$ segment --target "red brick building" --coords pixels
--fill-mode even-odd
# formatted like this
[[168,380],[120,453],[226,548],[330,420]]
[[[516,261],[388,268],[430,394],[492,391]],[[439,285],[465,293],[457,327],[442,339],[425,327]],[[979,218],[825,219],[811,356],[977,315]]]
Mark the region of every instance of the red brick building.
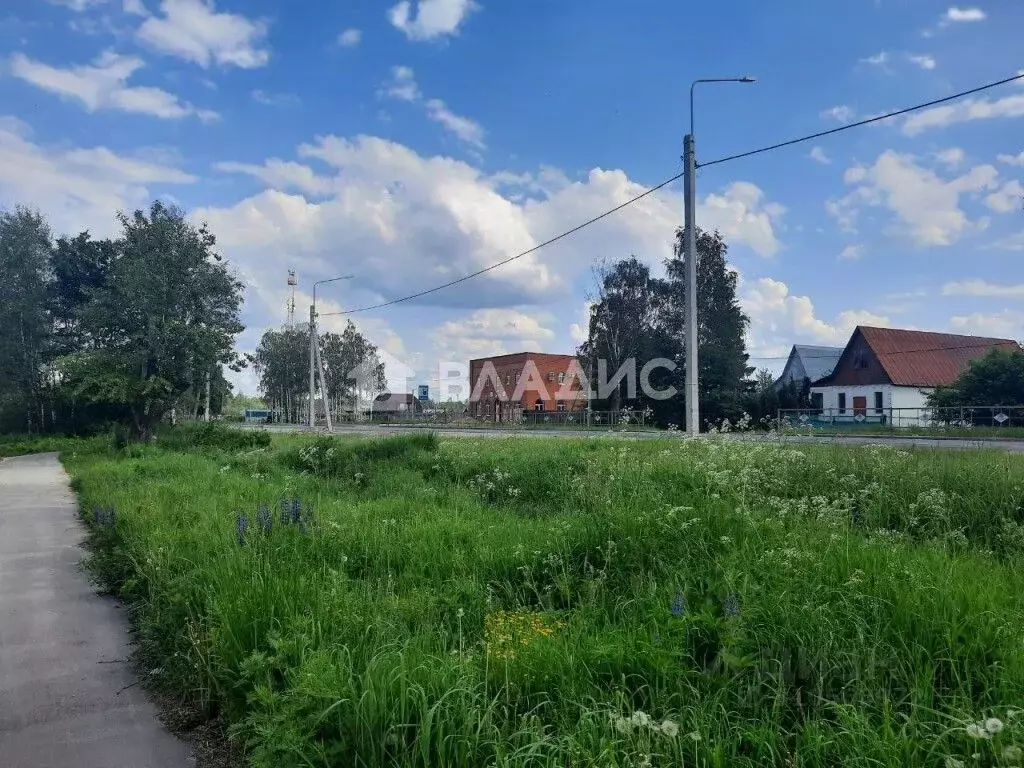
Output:
[[480,418],[497,421],[511,421],[525,411],[548,412],[563,412],[586,409],[587,399],[581,385],[582,371],[575,356],[567,355],[524,352],[470,360],[470,397],[468,405],[469,413]]

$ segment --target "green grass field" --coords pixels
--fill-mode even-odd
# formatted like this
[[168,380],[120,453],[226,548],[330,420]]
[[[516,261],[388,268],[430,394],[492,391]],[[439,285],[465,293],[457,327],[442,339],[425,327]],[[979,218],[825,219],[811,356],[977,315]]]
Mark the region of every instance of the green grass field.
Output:
[[155,445],[115,450],[99,439],[67,446],[63,455],[92,531],[92,571],[105,587],[127,599],[137,626],[142,664],[154,685],[228,721],[254,766],[985,766],[1019,765],[1024,737],[1024,632],[1024,458],[995,452],[957,453],[673,440],[438,440],[430,433],[382,439],[275,437],[207,430],[163,436]]

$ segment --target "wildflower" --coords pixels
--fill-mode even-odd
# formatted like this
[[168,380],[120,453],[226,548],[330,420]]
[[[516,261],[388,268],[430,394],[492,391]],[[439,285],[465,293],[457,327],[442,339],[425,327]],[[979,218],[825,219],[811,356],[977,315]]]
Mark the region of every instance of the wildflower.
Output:
[[1003,730],[1004,726],[1003,722],[999,718],[991,717],[984,721],[984,727],[987,732],[991,734],[996,734]]
[[259,505],[256,515],[257,523],[264,534],[270,534],[273,523],[273,519],[269,509],[264,505]]
[[464,609],[460,607],[457,612],[457,616],[459,619],[463,618],[465,614]]
[[965,764],[963,761],[950,756],[947,756],[944,762],[944,768],[964,768]]
[[678,617],[683,615],[686,611],[687,607],[687,603],[685,595],[677,593],[672,603],[671,610],[672,615]]
[[629,733],[632,728],[632,724],[629,718],[619,716],[614,720],[615,729],[621,733]]
[[740,616],[740,602],[738,596],[734,594],[730,594],[726,599],[724,603],[724,610],[727,616],[732,619],[738,619]]
[[968,736],[974,739],[987,739],[991,737],[990,732],[985,728],[983,724],[975,723],[971,723],[965,729]]
[[294,498],[291,503],[291,522],[296,525],[300,520],[302,516],[302,503],[298,498]]
[[230,465],[226,465],[221,467],[219,471],[222,474],[230,470]]
[[290,508],[289,501],[283,497],[279,502],[280,512],[280,521],[282,525],[287,525],[290,521]]
[[674,722],[669,720],[663,720],[659,727],[662,734],[669,738],[674,738],[678,735],[679,729],[678,725]]
[[696,731],[693,731],[687,734],[688,738],[695,742],[699,742],[703,739],[700,733]]
[[641,727],[649,727],[651,723],[651,719],[648,714],[641,710],[637,710],[632,714],[631,720],[634,726]]
[[1009,765],[1019,765],[1024,755],[1024,751],[1018,746],[1012,745],[1005,748],[1002,753],[1003,760]]
[[242,513],[236,513],[236,534],[238,545],[242,548],[245,544],[245,539],[248,527],[248,518]]

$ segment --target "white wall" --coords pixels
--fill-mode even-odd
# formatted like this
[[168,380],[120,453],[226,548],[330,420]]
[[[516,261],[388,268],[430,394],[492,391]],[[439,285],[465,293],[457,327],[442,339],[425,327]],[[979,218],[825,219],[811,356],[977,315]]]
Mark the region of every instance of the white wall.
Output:
[[[877,416],[874,409],[874,397],[876,392],[883,392],[882,405],[886,415],[897,426],[912,426],[922,423],[924,414],[919,410],[927,407],[926,396],[932,390],[913,387],[903,387],[886,384],[875,385],[811,387],[811,393],[821,393],[823,397],[823,408],[835,415],[838,410],[838,393],[846,393],[846,411],[844,415],[853,418],[853,397],[858,396],[866,397],[867,413],[869,419]],[[916,409],[911,411],[902,411],[890,409]]]

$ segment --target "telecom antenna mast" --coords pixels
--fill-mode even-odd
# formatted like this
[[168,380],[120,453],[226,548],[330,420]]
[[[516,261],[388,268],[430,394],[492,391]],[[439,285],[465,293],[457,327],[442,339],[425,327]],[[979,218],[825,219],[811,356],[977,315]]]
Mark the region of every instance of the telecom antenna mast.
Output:
[[289,286],[289,295],[287,301],[287,314],[286,327],[289,329],[295,329],[295,295],[297,283],[296,275],[294,270],[290,269],[288,271],[287,285]]

